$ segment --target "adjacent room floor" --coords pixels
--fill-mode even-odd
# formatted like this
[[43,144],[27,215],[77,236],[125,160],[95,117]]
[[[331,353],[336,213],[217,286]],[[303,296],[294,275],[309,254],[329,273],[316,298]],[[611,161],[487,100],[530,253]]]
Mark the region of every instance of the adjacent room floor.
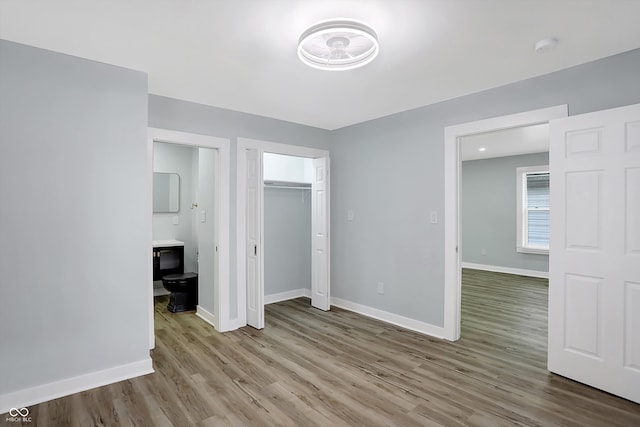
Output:
[[463,294],[462,339],[455,343],[435,339],[339,309],[323,312],[312,308],[304,298],[266,306],[266,328],[260,332],[249,327],[221,335],[191,313],[171,314],[166,309],[167,297],[156,298],[156,348],[152,354],[156,373],[66,397],[29,408],[37,426],[134,426],[240,426],[244,425],[335,426],[438,426],[476,425],[481,426],[636,426],[640,425],[639,405],[546,372],[546,334],[547,280],[468,270],[463,272]]

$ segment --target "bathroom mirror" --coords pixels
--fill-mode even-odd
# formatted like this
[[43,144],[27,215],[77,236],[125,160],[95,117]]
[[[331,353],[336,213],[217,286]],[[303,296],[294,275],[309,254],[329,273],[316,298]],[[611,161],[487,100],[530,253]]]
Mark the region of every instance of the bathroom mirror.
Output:
[[180,176],[176,173],[164,173],[154,172],[153,177],[153,213],[174,213],[179,211]]

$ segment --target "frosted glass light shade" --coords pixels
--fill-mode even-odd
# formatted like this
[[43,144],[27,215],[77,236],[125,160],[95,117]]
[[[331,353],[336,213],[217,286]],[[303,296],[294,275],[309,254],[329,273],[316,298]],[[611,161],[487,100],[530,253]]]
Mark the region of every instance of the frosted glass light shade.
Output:
[[363,66],[370,62],[377,56],[379,49],[377,35],[372,28],[358,21],[343,19],[338,20],[324,21],[314,25],[301,34],[298,45],[298,57],[306,64],[312,67],[325,70],[347,70]]

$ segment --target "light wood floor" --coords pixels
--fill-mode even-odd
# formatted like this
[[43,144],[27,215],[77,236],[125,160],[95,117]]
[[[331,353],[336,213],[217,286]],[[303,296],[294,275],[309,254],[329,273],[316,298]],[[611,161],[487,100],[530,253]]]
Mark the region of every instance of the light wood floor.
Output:
[[545,280],[468,270],[463,273],[463,308],[462,339],[455,343],[434,339],[339,309],[324,312],[311,308],[306,298],[266,306],[266,328],[261,332],[248,327],[221,335],[191,313],[173,314],[166,311],[166,296],[156,302],[157,347],[152,354],[156,373],[30,407],[36,426],[240,426],[244,425],[325,426],[454,426],[463,425],[486,426],[640,426],[640,406],[546,372],[546,312],[547,290]]

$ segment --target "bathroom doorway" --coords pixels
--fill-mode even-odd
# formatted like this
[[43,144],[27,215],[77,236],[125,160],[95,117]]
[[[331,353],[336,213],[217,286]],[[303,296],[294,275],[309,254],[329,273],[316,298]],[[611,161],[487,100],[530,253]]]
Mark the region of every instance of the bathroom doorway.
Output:
[[[225,326],[225,314],[229,311],[221,308],[221,290],[228,286],[229,211],[228,207],[229,187],[229,141],[225,139],[151,128],[149,132],[150,198],[149,204],[153,207],[150,243],[150,258],[156,251],[152,248],[157,246],[177,249],[181,248],[184,254],[183,271],[198,273],[198,297],[196,314],[219,330]],[[163,294],[162,281],[149,285],[150,348],[154,347],[155,342],[153,322],[153,310],[154,294]],[[169,183],[167,193],[163,194],[154,183],[153,175]],[[154,206],[154,197],[163,199],[164,207]],[[150,281],[153,282],[153,263],[150,263]]]
[[[215,241],[215,230],[213,213],[215,209],[215,174],[217,155],[217,149],[196,147],[163,142],[154,142],[153,165],[154,174],[153,193],[153,241],[156,254],[163,255],[156,263],[163,274],[154,274],[154,296],[165,295],[169,293],[163,288],[162,281],[157,279],[166,274],[191,272],[198,273],[203,282],[210,282],[214,275],[209,263],[203,262],[201,267],[198,262],[200,254],[205,259],[212,259],[213,254],[207,252],[211,249],[205,244],[210,240]],[[199,296],[206,302],[208,294],[205,292]]]

